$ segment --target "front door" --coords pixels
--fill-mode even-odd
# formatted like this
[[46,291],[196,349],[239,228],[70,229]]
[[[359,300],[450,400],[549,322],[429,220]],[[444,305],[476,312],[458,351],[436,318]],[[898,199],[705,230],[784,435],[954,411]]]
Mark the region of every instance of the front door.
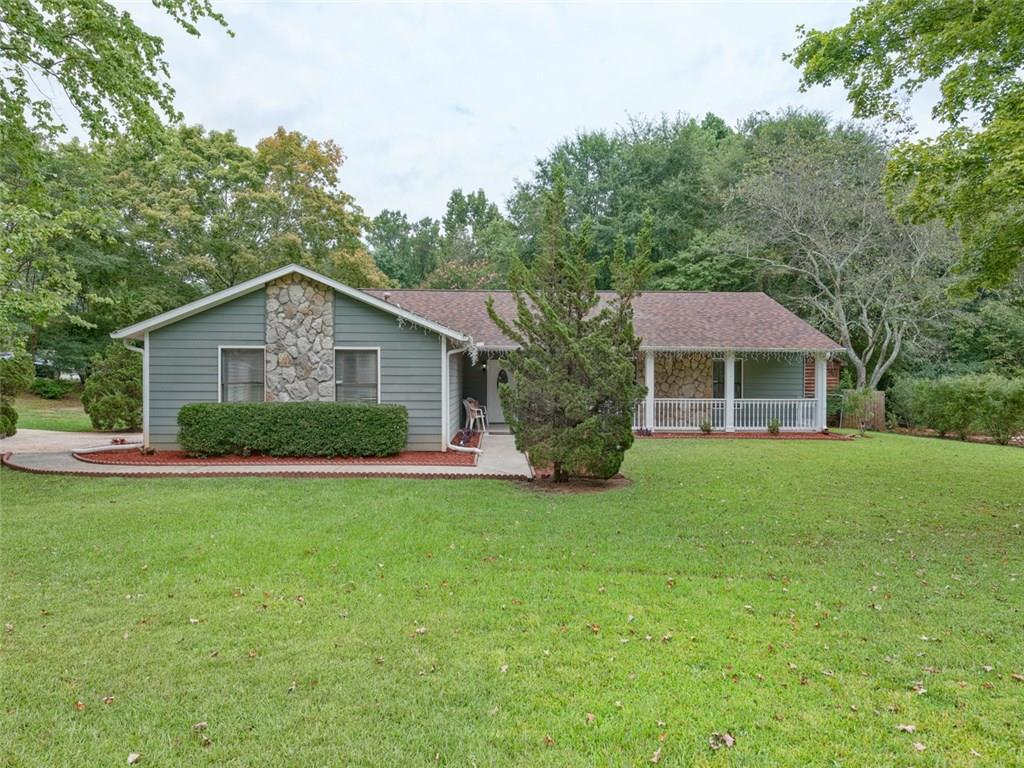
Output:
[[504,423],[505,421],[498,389],[499,384],[508,383],[510,374],[505,360],[498,358],[491,358],[487,364],[487,401],[486,405],[488,421],[494,423]]

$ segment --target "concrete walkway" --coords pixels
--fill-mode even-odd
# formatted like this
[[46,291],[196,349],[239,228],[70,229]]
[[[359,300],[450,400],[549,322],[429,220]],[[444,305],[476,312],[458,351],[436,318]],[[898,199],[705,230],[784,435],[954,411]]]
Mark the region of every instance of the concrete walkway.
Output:
[[208,477],[227,476],[354,477],[393,477],[531,479],[533,474],[524,454],[515,449],[514,438],[510,435],[486,435],[482,446],[483,450],[476,466],[291,464],[239,466],[235,465],[199,466],[183,466],[101,465],[79,461],[67,450],[61,453],[19,452],[3,457],[3,463],[12,468],[35,473],[127,477]]
[[63,453],[88,448],[112,445],[112,439],[122,439],[129,443],[142,443],[142,434],[137,432],[70,432],[19,428],[14,436],[0,439],[0,453]]

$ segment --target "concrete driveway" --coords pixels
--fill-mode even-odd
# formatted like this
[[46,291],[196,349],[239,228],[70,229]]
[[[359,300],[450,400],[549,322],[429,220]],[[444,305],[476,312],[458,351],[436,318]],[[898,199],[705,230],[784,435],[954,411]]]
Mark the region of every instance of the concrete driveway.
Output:
[[142,434],[137,432],[70,432],[29,429],[18,429],[14,436],[0,439],[0,453],[61,453],[87,448],[111,445],[112,439],[123,439],[129,443],[142,441]]

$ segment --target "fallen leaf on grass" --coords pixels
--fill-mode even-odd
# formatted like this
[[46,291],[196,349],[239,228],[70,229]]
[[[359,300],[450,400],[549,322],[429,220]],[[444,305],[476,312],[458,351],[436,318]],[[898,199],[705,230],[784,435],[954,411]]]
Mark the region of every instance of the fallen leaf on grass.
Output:
[[914,691],[916,694],[921,695],[925,694],[927,690],[924,686],[922,681],[916,681],[910,685],[910,690]]
[[9,623],[5,623],[4,628],[6,633],[12,633],[14,629],[14,625],[13,624],[8,622]]
[[600,632],[600,627],[597,623],[592,623],[588,625],[588,627],[594,634],[596,634]]
[[86,707],[85,703],[79,700],[73,704],[75,711],[83,711]]
[[916,751],[921,752],[923,752],[926,748],[926,747],[923,743],[919,742],[914,742],[913,747]]
[[112,696],[107,696],[102,699],[102,703],[106,705],[111,705],[114,701],[114,697]]
[[248,658],[253,659],[257,658],[258,654],[258,653],[255,649],[251,649],[253,650],[248,651]]
[[554,746],[556,742],[550,735],[544,735],[544,742],[546,746]]
[[984,672],[992,672],[994,669],[994,667],[990,665],[982,665],[982,668]]
[[718,750],[724,747],[727,748],[732,748],[735,743],[734,737],[728,732],[718,733],[720,732],[714,732],[709,739],[709,744],[712,750]]
[[132,765],[137,764],[141,759],[141,754],[137,753],[129,753],[127,760],[127,764]]
[[504,674],[507,673],[509,667],[508,664],[504,664],[499,668],[500,673]]
[[898,731],[908,733],[914,733],[916,730],[916,726],[912,724],[899,724],[897,727]]
[[206,749],[212,745],[212,740],[208,737],[203,737],[201,741],[201,746]]
[[672,640],[672,636],[671,632],[668,632],[660,638],[662,643],[667,643],[671,641]]
[[205,721],[200,721],[194,724],[193,724],[192,728],[194,731],[201,732],[206,730],[209,724]]
[[1024,674],[1018,673],[1011,673],[1010,677],[1014,680],[1020,682],[1024,682]]
[[655,750],[650,760],[651,763],[656,764],[660,762],[662,750],[660,747]]
[[199,624],[200,620],[196,618],[189,618],[189,624],[194,625]]
[[591,712],[587,712],[585,716],[586,721],[588,724],[592,724],[596,720],[596,716],[592,713]]

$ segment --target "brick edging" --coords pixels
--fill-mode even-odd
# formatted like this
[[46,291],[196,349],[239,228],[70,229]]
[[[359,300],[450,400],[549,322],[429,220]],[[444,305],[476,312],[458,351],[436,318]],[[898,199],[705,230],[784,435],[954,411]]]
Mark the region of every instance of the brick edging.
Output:
[[311,479],[343,479],[348,478],[371,479],[379,478],[427,480],[434,479],[478,479],[518,481],[528,481],[532,479],[524,475],[437,473],[367,472],[326,472],[304,471],[252,472],[241,471],[232,472],[86,472],[63,469],[51,469],[36,467],[29,467],[11,462],[12,453],[8,452],[0,455],[0,463],[12,470],[31,474],[102,478],[110,477],[135,479],[156,478],[210,478],[261,477]]

